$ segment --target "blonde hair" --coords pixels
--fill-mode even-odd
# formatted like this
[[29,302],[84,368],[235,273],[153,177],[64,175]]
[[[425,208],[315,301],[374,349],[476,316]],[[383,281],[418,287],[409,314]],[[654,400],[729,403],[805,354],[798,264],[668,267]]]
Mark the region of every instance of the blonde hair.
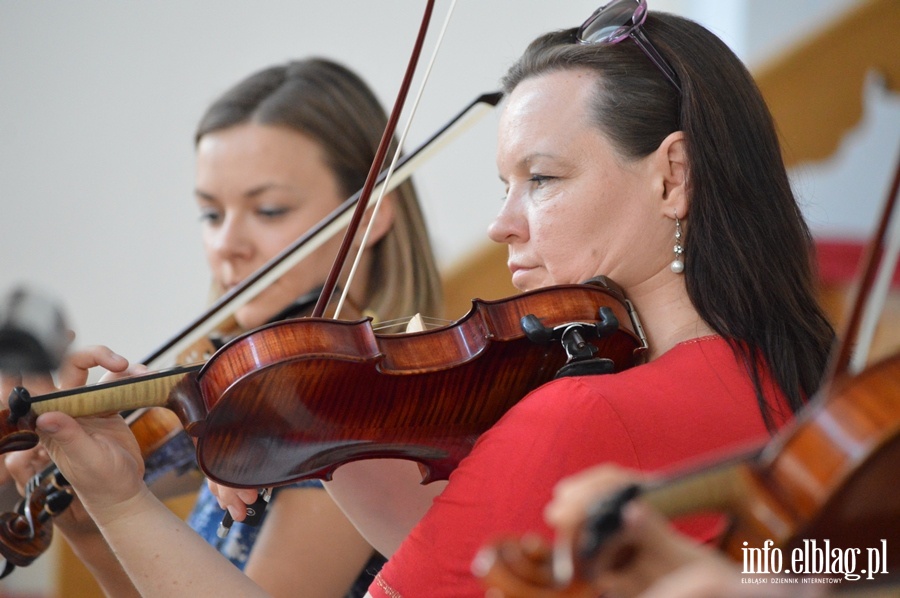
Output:
[[[209,107],[198,125],[195,143],[208,133],[247,122],[288,127],[314,139],[322,147],[327,162],[347,198],[363,186],[387,120],[385,112],[368,86],[354,73],[340,64],[322,58],[309,58],[267,68],[249,76],[227,91]],[[371,248],[370,270],[361,308],[372,312],[382,319],[392,319],[412,315],[417,312],[434,316],[442,316],[442,293],[438,271],[415,189],[411,181],[405,181],[396,189],[395,214],[391,229]]]

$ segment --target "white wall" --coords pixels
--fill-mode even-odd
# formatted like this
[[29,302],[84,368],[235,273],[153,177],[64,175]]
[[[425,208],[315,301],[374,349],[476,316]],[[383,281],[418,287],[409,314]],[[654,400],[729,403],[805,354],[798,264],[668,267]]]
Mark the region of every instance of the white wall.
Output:
[[[203,310],[208,281],[198,239],[196,211],[192,203],[193,127],[207,103],[238,79],[268,64],[315,54],[340,60],[364,75],[386,105],[392,105],[425,3],[405,0],[303,2],[296,0],[159,0],[144,3],[103,0],[24,2],[0,0],[0,294],[19,282],[46,290],[60,299],[82,344],[105,343],[134,360],[142,357]],[[506,67],[538,32],[579,24],[599,4],[598,0],[459,0],[406,145],[412,148],[480,93],[493,90]],[[493,114],[422,169],[417,178],[441,265],[448,266],[481,242],[503,192],[494,167],[494,118]],[[721,35],[752,66],[853,5],[856,0],[651,0],[651,7],[694,17]],[[439,1],[423,61],[427,60],[449,2]]]
[[[311,54],[327,55],[349,65],[367,77],[385,104],[393,104],[425,3],[406,0],[306,2],[271,0],[263,3],[232,0],[167,1],[144,3],[85,0],[80,2],[0,3],[0,258],[0,289],[25,280],[60,296],[82,343],[106,343],[130,357],[140,358],[202,310],[208,282],[198,240],[196,210],[192,202],[193,127],[207,103],[236,80],[265,65]],[[552,23],[560,26],[578,22],[593,9],[593,1],[539,4],[508,0],[487,4],[465,0],[458,5],[406,146],[414,147],[480,93],[495,89],[500,75],[529,39]],[[493,164],[493,116],[421,171],[419,182],[441,263],[448,264],[481,238],[502,193]],[[431,31],[438,32],[448,2],[440,2]]]
[[[60,296],[82,343],[106,343],[132,358],[141,358],[202,310],[207,283],[192,199],[192,130],[205,105],[226,87],[255,69],[294,57],[323,54],[344,62],[366,76],[386,105],[393,103],[424,3],[405,0],[307,2],[226,0],[162,1],[143,3],[84,0],[80,2],[0,2],[0,265],[0,291],[23,281]],[[463,0],[458,3],[406,146],[414,147],[479,93],[495,89],[499,76],[530,39],[546,29],[577,24],[595,8],[596,0],[561,2]],[[418,180],[441,264],[448,265],[479,243],[497,206],[501,192],[494,165],[494,115],[422,169]],[[758,2],[669,1],[652,3],[657,8],[694,16],[722,34],[737,49],[753,36],[740,28]],[[805,22],[805,14],[782,16],[794,3],[811,12],[810,1],[761,2],[772,13],[768,25],[790,27],[792,37]],[[432,31],[437,33],[448,2],[439,2]],[[832,0],[821,7],[844,8],[854,0]]]

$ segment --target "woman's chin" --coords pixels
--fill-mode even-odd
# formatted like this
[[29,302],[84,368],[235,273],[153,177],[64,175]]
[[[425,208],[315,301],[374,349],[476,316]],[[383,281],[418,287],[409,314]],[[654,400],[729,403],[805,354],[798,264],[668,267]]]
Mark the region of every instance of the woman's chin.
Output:
[[249,308],[245,307],[240,309],[235,313],[234,318],[241,330],[249,331],[259,327],[271,320],[276,314],[267,315],[261,310],[253,308]]

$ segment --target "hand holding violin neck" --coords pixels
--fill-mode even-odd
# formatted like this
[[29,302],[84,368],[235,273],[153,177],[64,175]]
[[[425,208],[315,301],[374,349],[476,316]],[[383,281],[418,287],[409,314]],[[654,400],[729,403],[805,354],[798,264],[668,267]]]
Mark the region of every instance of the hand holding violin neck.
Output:
[[574,555],[577,560],[587,562],[595,559],[609,539],[621,529],[623,521],[622,510],[626,505],[640,495],[642,488],[637,484],[630,484],[602,501],[596,502],[589,508],[585,520],[576,537]]
[[56,392],[34,397],[23,387],[14,388],[9,398],[9,409],[4,412],[0,424],[0,453],[31,448],[38,442],[34,431],[36,418],[42,414],[57,411],[76,417],[99,415],[109,415],[123,411],[156,406],[169,406],[171,393],[180,384],[188,383],[200,366],[193,366],[173,369],[137,377],[117,380],[92,386]]

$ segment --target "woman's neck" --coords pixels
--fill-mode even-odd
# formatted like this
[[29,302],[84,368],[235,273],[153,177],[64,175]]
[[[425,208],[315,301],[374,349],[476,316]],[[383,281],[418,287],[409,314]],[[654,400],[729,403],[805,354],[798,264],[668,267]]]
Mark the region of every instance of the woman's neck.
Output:
[[628,297],[634,305],[646,333],[649,347],[647,357],[648,361],[656,358],[683,341],[716,334],[714,330],[703,320],[689,299],[683,277],[661,272],[658,277],[650,280],[628,291]]

